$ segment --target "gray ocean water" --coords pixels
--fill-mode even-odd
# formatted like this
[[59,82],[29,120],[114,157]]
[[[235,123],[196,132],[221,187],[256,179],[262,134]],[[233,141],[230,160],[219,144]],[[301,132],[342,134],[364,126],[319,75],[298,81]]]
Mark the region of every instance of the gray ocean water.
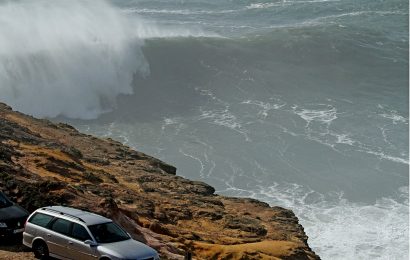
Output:
[[219,194],[249,197],[292,209],[299,218],[309,238],[309,245],[324,259],[408,259],[409,208],[408,203],[409,171],[409,106],[408,0],[302,0],[262,1],[194,0],[190,1],[162,0],[62,1],[3,1],[0,6],[0,100],[26,113],[71,123],[81,131],[115,139],[176,166],[180,175],[192,179],[204,181],[214,186]]

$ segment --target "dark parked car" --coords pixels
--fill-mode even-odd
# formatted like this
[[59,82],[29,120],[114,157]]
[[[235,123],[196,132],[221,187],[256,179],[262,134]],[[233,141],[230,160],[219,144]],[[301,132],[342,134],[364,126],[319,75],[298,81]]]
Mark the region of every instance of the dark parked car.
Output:
[[5,194],[0,191],[0,239],[6,237],[12,237],[16,235],[21,235],[24,230],[24,225],[26,220],[30,213],[18,205],[9,200],[5,195]]

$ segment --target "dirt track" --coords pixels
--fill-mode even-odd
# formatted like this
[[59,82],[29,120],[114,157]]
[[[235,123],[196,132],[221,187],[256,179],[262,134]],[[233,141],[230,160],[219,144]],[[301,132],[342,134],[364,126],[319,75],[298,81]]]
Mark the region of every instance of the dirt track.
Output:
[[28,250],[28,249],[21,245],[4,245],[0,244],[0,259],[3,260],[30,260],[34,260],[34,254]]

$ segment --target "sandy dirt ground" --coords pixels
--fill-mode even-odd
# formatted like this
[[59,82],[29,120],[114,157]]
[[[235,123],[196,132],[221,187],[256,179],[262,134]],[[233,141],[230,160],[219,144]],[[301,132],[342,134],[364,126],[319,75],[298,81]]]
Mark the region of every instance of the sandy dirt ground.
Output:
[[32,260],[36,259],[33,253],[29,251],[29,249],[24,247],[23,245],[8,245],[0,244],[0,259],[3,260]]

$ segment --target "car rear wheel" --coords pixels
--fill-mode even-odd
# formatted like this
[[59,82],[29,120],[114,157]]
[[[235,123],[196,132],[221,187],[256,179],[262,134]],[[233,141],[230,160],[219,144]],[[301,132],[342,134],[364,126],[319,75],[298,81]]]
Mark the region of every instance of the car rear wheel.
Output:
[[49,253],[48,248],[45,242],[41,241],[36,241],[33,245],[33,251],[36,258],[44,260],[49,258]]

